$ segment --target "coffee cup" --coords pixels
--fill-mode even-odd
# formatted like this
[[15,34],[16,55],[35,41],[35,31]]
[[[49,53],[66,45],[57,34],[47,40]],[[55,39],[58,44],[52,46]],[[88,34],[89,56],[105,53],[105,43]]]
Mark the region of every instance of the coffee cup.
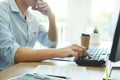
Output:
[[81,45],[87,48],[89,48],[90,40],[90,36],[91,35],[82,33],[81,36],[81,40],[80,38],[81,42]]

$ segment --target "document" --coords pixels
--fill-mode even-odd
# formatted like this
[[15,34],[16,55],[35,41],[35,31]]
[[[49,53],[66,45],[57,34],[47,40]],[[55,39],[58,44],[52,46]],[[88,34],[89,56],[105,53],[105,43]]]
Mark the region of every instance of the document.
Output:
[[6,79],[9,80],[87,80],[87,74],[86,67],[74,66],[61,66],[47,65],[38,65],[35,69],[35,70],[30,73],[27,73],[21,76],[17,76],[12,78]]
[[67,80],[65,79],[56,77],[50,76],[41,75],[35,74],[23,74],[25,75],[14,77],[6,80]]
[[87,72],[86,67],[74,66],[56,66],[42,65],[38,65],[34,71],[32,72],[35,73],[42,75],[50,75],[57,76],[66,77],[67,79],[68,80],[68,79],[71,80],[86,80],[87,77],[86,76]]
[[73,62],[74,61],[74,57],[67,57],[63,58],[53,58],[49,60],[61,61]]

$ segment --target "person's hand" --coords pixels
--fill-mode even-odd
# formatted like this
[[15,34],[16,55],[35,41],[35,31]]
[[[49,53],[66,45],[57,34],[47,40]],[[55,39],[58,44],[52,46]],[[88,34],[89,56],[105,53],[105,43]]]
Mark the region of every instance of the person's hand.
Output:
[[37,6],[32,7],[33,10],[37,10],[41,12],[43,14],[49,17],[53,15],[53,14],[50,8],[47,3],[48,2],[46,2],[42,0],[37,0],[35,1],[36,5]]
[[78,60],[78,58],[86,56],[91,57],[91,56],[87,51],[85,47],[74,44],[73,45],[60,49],[60,53],[59,51],[58,56],[62,58],[72,56],[76,57],[75,58],[74,60]]
[[77,45],[75,44],[74,43],[71,47],[73,51],[75,51],[77,53],[77,57],[75,57],[75,60],[78,60],[78,58],[83,57],[87,57],[85,56],[91,57],[91,56],[87,51],[86,47]]

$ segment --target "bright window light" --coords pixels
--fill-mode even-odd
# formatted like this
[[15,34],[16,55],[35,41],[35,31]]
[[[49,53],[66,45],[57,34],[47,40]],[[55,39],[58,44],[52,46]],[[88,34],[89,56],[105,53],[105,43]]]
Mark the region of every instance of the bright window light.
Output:
[[67,6],[68,2],[67,1],[69,0],[44,0],[47,1],[50,6],[52,10],[55,14],[57,16],[63,16],[67,15],[67,10],[68,4]]
[[92,6],[91,10],[92,8],[91,12],[92,18],[97,18],[98,17],[103,13],[112,13],[112,12],[114,8],[113,6],[115,5],[115,0],[93,0],[92,2]]

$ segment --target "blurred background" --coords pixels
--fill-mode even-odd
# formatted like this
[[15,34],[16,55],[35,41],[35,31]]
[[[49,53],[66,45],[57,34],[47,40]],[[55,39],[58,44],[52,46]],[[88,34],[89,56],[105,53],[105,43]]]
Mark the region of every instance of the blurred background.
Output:
[[[115,24],[116,22],[114,18],[116,14],[117,16],[118,6],[120,6],[120,0],[43,0],[45,1],[49,4],[52,10],[56,16],[57,27],[58,33],[58,38],[60,43],[63,42],[69,41],[73,42],[77,42],[81,39],[80,38],[81,33],[87,33],[91,34],[92,33],[94,28],[97,27],[101,36],[101,38],[100,36],[101,41],[112,41],[112,39],[114,32],[113,32],[115,28]],[[37,19],[41,21],[42,23],[42,24],[46,25],[46,29],[48,29],[48,20],[46,16],[42,15],[38,12],[35,12]],[[42,16],[37,16],[40,15]]]

